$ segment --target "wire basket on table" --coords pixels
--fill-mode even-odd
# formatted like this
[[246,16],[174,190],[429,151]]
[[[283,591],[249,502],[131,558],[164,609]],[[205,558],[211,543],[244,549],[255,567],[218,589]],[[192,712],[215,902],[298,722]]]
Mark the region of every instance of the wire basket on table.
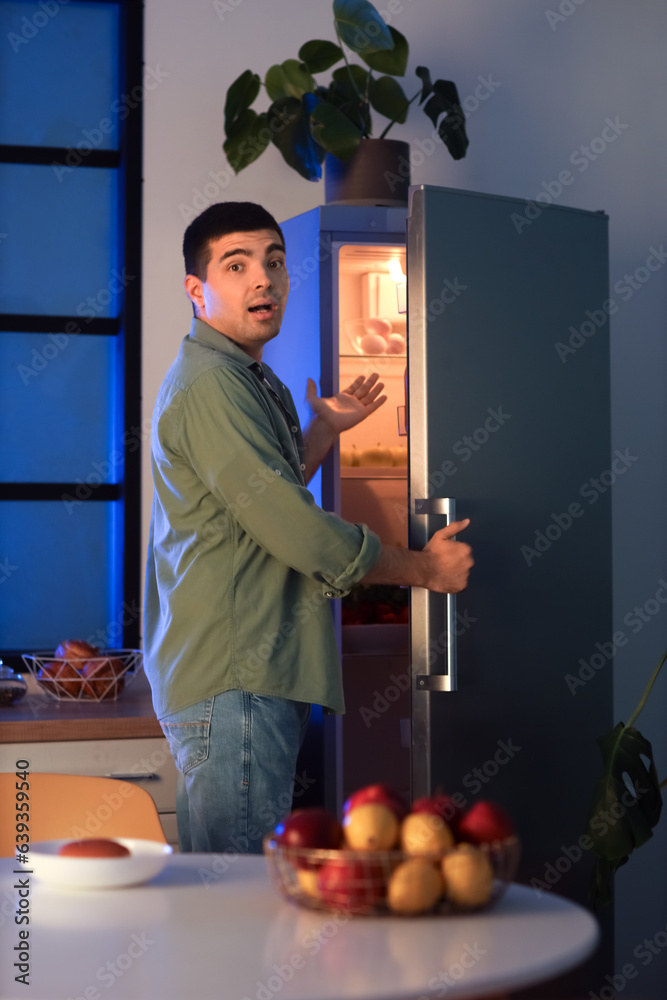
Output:
[[99,701],[114,700],[126,689],[141,670],[143,659],[142,651],[134,649],[101,650],[96,656],[80,657],[57,657],[51,651],[41,651],[22,655],[23,662],[46,694],[58,701]]
[[[263,845],[271,879],[279,894],[289,901],[310,909],[343,911],[355,915],[448,915],[488,908],[500,898],[516,874],[520,853],[520,844],[516,835],[501,841],[473,846],[459,844],[447,851],[419,856],[424,865],[398,871],[404,863],[418,859],[401,851],[320,850],[282,846],[273,833],[264,838]],[[430,876],[420,884],[423,868],[429,866],[441,873],[442,892],[437,891],[438,880]],[[409,879],[416,874],[417,882]]]

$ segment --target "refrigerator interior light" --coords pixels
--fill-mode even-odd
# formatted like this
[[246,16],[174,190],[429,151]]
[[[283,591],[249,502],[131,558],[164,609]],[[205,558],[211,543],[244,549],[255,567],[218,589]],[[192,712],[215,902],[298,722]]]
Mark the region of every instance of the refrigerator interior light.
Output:
[[398,287],[389,273],[370,272],[363,275],[361,287],[362,297],[362,313],[365,318],[385,318],[396,323],[400,318],[400,312],[396,289]]
[[401,263],[396,257],[388,262],[389,273],[396,285],[397,309],[398,314],[404,314],[407,312],[406,291],[406,277],[402,270]]

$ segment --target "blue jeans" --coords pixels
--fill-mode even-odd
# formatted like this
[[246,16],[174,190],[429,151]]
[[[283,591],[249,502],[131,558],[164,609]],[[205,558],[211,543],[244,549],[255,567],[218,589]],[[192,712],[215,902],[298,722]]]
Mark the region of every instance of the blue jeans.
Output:
[[180,851],[209,852],[262,853],[262,838],[291,811],[297,757],[310,719],[310,704],[235,690],[230,690],[166,717],[160,723],[181,776],[177,805]]

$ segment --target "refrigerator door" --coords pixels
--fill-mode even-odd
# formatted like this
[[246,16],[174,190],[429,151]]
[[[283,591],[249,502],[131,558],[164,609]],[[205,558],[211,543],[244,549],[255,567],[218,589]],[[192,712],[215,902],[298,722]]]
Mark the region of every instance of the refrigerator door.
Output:
[[409,503],[411,547],[422,547],[456,504],[456,519],[470,518],[470,526],[457,537],[472,546],[475,565],[453,613],[444,596],[413,589],[411,632],[412,711],[412,791],[414,798],[442,788],[467,809],[481,798],[499,801],[514,818],[524,848],[519,880],[538,879],[550,889],[548,874],[555,871],[556,891],[585,900],[592,861],[591,852],[577,848],[582,861],[563,863],[563,846],[578,845],[601,764],[595,739],[612,727],[612,666],[596,667],[612,636],[610,485],[618,475],[629,474],[635,458],[626,451],[610,455],[607,216],[597,213],[544,205],[527,221],[525,201],[438,188],[412,188],[408,228]]

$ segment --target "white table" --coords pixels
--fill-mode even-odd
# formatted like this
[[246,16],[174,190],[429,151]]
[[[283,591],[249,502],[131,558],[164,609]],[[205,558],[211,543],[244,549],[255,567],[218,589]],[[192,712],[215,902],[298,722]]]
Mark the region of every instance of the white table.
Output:
[[30,988],[14,982],[19,927],[13,921],[19,893],[13,887],[13,859],[0,859],[0,996],[5,1000],[52,1000],[118,998],[125,1000],[394,1000],[478,997],[523,987],[560,974],[588,958],[598,942],[598,924],[587,911],[559,897],[545,894],[541,899],[530,888],[513,885],[490,912],[461,917],[383,918],[352,918],[298,908],[280,899],[270,884],[265,860],[260,857],[200,855],[174,855],[161,875],[146,885],[121,890],[61,892],[30,879]]

